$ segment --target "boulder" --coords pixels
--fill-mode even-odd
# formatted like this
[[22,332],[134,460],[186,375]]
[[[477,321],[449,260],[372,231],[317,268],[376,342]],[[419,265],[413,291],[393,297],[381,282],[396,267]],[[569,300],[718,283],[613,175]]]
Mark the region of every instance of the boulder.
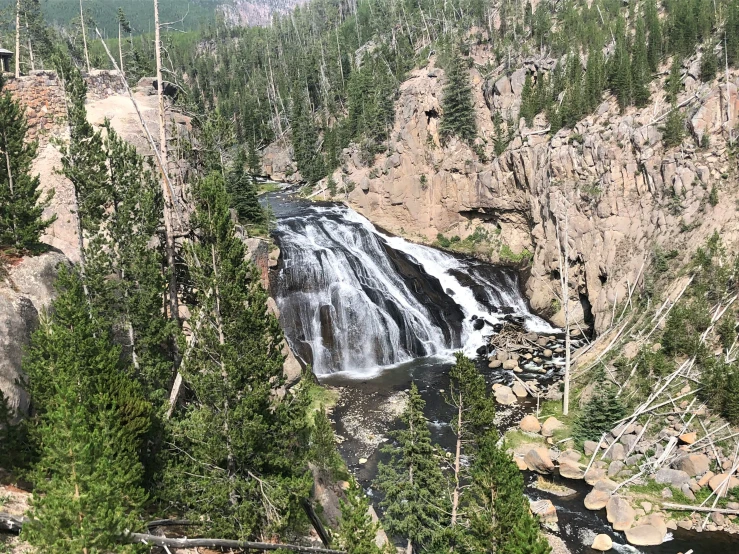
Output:
[[504,370],[512,370],[518,367],[518,361],[509,359],[504,361],[502,366]]
[[559,470],[560,476],[567,479],[571,479],[575,480],[584,478],[584,468],[582,467],[576,462],[569,459],[560,459],[559,466]]
[[624,446],[620,443],[614,443],[610,448],[606,456],[606,459],[614,460],[614,461],[618,460],[619,461],[624,460],[626,456],[626,452]]
[[616,460],[609,465],[607,475],[608,473],[608,477],[613,477],[617,475],[621,471],[624,469],[625,465],[622,461]]
[[504,386],[500,386],[495,392],[495,400],[500,404],[505,405],[509,405],[513,404],[517,402],[517,398],[510,387]]
[[710,470],[704,474],[698,481],[698,486],[703,487],[709,484],[710,480],[714,477],[715,474],[711,471]]
[[695,432],[691,432],[689,433],[685,433],[678,436],[679,440],[685,444],[692,444],[696,442],[697,438],[697,433]]
[[596,482],[593,488],[596,490],[605,491],[611,493],[618,487],[618,483],[607,478],[605,478]]
[[584,454],[587,456],[591,456],[599,447],[597,442],[593,441],[585,441],[583,442]]
[[590,493],[587,494],[584,500],[584,505],[586,509],[596,511],[605,508],[612,495],[609,492],[600,490],[593,489]]
[[545,420],[542,426],[542,435],[545,437],[549,437],[553,436],[555,431],[561,428],[565,425],[554,417],[550,417]]
[[606,505],[607,518],[615,530],[619,531],[623,531],[630,528],[634,521],[636,515],[634,510],[625,499],[619,496],[611,496]]
[[502,366],[502,362],[496,359],[497,360],[492,360],[488,365],[489,368],[494,369],[500,368]]
[[613,546],[613,541],[608,535],[604,534],[598,534],[595,538],[591,546],[593,550],[604,552],[611,550]]
[[629,543],[635,546],[656,546],[662,544],[665,535],[661,531],[661,530],[651,525],[647,524],[626,529],[625,532],[626,538]]
[[668,530],[664,515],[660,513],[653,513],[642,519],[637,522],[637,526],[645,524],[651,525],[657,529],[661,532],[663,538],[667,534]]
[[594,485],[599,481],[606,477],[606,470],[599,468],[591,467],[584,476],[585,481],[589,484]]
[[521,430],[526,432],[537,433],[541,430],[541,425],[536,417],[532,415],[526,415],[519,424]]
[[558,520],[556,509],[551,500],[546,499],[535,501],[530,503],[531,512],[539,517],[542,522],[547,523],[556,523]]
[[[709,482],[709,486],[715,493],[721,486],[721,490],[720,497],[726,496],[727,491],[734,488],[739,486],[739,479],[732,476],[727,480],[728,475],[729,474],[718,474],[711,478]],[[728,482],[722,485],[726,479]]]
[[528,469],[527,465],[522,457],[516,456],[515,458],[514,456],[514,461],[516,464],[519,470],[524,471],[528,470]]
[[683,471],[692,477],[703,475],[709,471],[710,464],[710,460],[706,455],[694,453],[696,454],[689,454],[680,457],[671,464],[673,468]]
[[690,480],[690,475],[684,471],[680,470],[665,468],[658,470],[654,477],[655,482],[659,484],[667,484],[680,488],[683,484],[687,484]]
[[527,392],[525,388],[521,383],[517,382],[516,382],[511,387],[512,391],[518,398],[522,398],[527,396]]
[[529,470],[542,474],[549,474],[553,472],[554,466],[547,449],[543,447],[539,447],[531,450],[524,456],[524,460]]
[[560,459],[565,459],[570,460],[574,462],[578,462],[582,456],[580,453],[574,450],[570,449],[568,449],[560,455]]

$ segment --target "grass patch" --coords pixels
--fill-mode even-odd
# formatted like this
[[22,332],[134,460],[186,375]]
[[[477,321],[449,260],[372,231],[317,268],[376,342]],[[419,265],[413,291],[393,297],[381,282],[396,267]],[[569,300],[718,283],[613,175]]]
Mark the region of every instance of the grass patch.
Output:
[[540,435],[528,434],[518,429],[510,429],[504,436],[507,449],[515,451],[519,447],[524,444],[529,444],[546,445],[544,438]]
[[278,182],[267,181],[258,183],[257,195],[261,195],[281,190],[281,186]]

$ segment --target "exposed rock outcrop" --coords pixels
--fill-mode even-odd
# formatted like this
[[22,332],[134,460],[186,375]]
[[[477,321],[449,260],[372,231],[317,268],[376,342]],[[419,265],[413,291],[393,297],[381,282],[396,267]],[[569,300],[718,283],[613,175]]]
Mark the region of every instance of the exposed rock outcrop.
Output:
[[[333,175],[352,207],[382,227],[415,240],[434,242],[438,233],[468,237],[479,227],[491,238],[474,253],[502,262],[527,249],[533,255],[526,290],[534,309],[547,313],[558,323],[563,315],[553,307],[553,290],[558,286],[557,221],[567,212],[569,224],[571,298],[577,307],[576,316],[602,331],[609,325],[614,304],[625,299],[656,245],[687,255],[718,228],[729,243],[739,237],[739,223],[734,216],[737,191],[726,183],[733,170],[728,155],[726,130],[736,128],[739,100],[734,83],[727,86],[687,79],[681,98],[691,134],[679,148],[664,149],[660,127],[669,108],[659,79],[652,83],[652,101],[647,107],[620,112],[614,98],[605,94],[601,107],[571,129],[563,129],[552,136],[546,131],[544,116],[537,116],[532,129],[515,123],[517,134],[503,153],[495,158],[492,146],[496,133],[492,115],[516,119],[525,72],[536,68],[517,69],[508,77],[497,75],[486,82],[475,67],[470,70],[479,136],[473,148],[454,139],[442,146],[438,135],[444,74],[432,60],[428,68],[415,70],[401,86],[387,152],[377,157],[372,167],[364,166],[355,147],[343,151],[343,167]],[[265,170],[275,178],[287,178],[292,165],[284,147],[265,152]],[[714,207],[708,201],[709,193],[715,186],[723,200]],[[484,53],[474,52],[475,59],[484,59]]]
[[10,268],[7,278],[0,282],[0,388],[7,399],[11,409],[20,414],[27,413],[29,406],[29,397],[17,381],[23,376],[21,370],[21,361],[24,349],[38,325],[40,312],[49,305],[55,296],[54,283],[60,264],[70,263],[63,254],[56,252],[49,252],[38,256],[24,258]]

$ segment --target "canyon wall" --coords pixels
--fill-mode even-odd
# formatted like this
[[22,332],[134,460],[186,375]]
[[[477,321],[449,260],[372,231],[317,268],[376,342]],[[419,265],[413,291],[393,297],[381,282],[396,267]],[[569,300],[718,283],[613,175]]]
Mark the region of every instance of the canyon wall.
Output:
[[[540,114],[529,128],[522,119],[509,146],[496,158],[493,148],[496,132],[493,115],[516,122],[526,73],[551,68],[557,60],[531,60],[515,71],[485,79],[475,67],[470,73],[477,114],[478,138],[473,148],[454,139],[442,146],[438,133],[445,73],[431,61],[428,67],[413,71],[400,88],[395,121],[386,153],[378,156],[371,167],[362,164],[357,148],[344,150],[342,167],[333,174],[342,199],[381,227],[419,242],[433,243],[439,234],[464,239],[476,232],[487,239],[475,253],[490,260],[506,262],[530,259],[526,291],[533,308],[562,323],[563,315],[556,292],[559,288],[559,237],[564,241],[566,219],[569,250],[570,297],[577,308],[575,315],[601,332],[610,325],[615,305],[626,301],[637,280],[642,283],[655,249],[676,250],[684,260],[716,230],[729,245],[739,239],[738,190],[729,132],[735,137],[739,105],[737,72],[730,75],[728,89],[724,82],[700,83],[697,77],[699,60],[693,59],[683,67],[684,90],[677,100],[686,116],[686,138],[678,148],[664,148],[661,129],[670,106],[666,100],[661,77],[652,82],[651,103],[642,109],[629,108],[621,113],[614,97],[606,95],[597,111],[571,128],[550,135],[545,118]],[[284,165],[285,153],[268,155],[264,165]],[[478,68],[485,62],[484,53],[472,53]]]

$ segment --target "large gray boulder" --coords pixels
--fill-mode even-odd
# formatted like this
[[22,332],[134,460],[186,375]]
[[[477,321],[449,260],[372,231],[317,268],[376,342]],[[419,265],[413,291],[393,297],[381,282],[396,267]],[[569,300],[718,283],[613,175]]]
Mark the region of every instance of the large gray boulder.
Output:
[[524,460],[529,470],[542,474],[551,474],[554,470],[554,465],[547,449],[543,447],[532,449],[524,456]]
[[635,519],[636,514],[634,510],[625,499],[619,496],[611,496],[606,505],[607,520],[612,524],[614,530],[621,531],[625,530],[631,527]]
[[658,470],[654,478],[655,482],[659,484],[668,484],[678,488],[685,484],[689,483],[690,479],[690,475],[684,471],[680,470],[665,468]]
[[0,388],[5,396],[11,409],[18,415],[26,415],[29,407],[29,397],[17,381],[23,377],[21,365],[24,350],[39,322],[39,313],[50,304],[55,295],[54,283],[60,264],[69,264],[67,258],[59,252],[50,252],[37,256],[23,258],[18,264],[11,266],[6,279],[0,281]]
[[683,471],[692,477],[703,475],[709,471],[710,467],[710,460],[705,454],[689,454],[680,457],[671,464],[673,468]]

